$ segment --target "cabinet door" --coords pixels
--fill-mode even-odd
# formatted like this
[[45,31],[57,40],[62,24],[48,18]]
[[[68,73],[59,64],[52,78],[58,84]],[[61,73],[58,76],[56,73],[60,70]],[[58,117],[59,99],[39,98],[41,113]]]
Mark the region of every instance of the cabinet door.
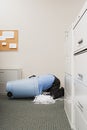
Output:
[[86,63],[87,57],[87,52],[80,54],[75,56],[74,58],[75,64],[74,62],[75,74],[75,78],[80,80],[81,81],[85,84],[87,85],[87,61]]
[[76,130],[87,130],[87,123],[84,118],[82,114],[82,110],[81,112],[77,106],[75,108],[75,126]]
[[83,11],[83,13],[79,20],[76,24],[75,28],[74,29],[74,44],[75,42],[74,47],[74,51],[80,51],[86,48],[87,46],[87,27],[86,29],[87,25],[87,12],[86,9],[84,13]]
[[75,93],[74,91],[75,97],[86,97],[87,95],[87,87],[83,84],[84,83],[78,80],[75,80],[74,83],[74,89]]

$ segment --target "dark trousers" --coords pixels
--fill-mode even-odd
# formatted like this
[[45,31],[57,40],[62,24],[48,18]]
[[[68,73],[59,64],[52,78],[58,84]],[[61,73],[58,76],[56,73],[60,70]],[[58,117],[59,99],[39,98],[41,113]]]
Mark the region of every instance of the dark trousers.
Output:
[[52,85],[53,86],[46,91],[51,93],[50,94],[53,98],[54,99],[59,98],[63,96],[64,96],[64,88],[62,86],[60,89],[60,81],[55,75],[55,79]]

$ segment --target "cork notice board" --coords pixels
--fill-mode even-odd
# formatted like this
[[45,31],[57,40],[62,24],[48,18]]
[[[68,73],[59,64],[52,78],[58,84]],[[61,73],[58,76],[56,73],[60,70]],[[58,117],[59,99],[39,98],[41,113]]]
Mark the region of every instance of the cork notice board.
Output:
[[18,49],[18,30],[0,30],[0,51],[14,51]]

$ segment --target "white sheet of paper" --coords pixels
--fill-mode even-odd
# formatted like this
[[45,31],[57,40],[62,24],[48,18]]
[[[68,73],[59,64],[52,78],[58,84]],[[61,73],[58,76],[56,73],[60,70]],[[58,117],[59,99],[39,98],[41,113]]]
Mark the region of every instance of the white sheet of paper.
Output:
[[7,38],[14,38],[14,32],[12,31],[4,31],[3,34],[4,37]]
[[3,36],[0,36],[0,40],[5,40],[7,39]]
[[17,48],[16,43],[10,43],[9,46],[9,48]]
[[6,42],[2,42],[2,46],[5,46],[7,43]]

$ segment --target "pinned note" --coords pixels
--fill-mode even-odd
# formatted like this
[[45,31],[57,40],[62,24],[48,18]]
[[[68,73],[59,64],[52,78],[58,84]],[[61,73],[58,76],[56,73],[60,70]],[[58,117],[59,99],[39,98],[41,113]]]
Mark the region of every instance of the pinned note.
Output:
[[2,42],[2,46],[6,46],[8,44],[6,42]]
[[16,43],[10,43],[9,46],[9,48],[17,48],[17,47]]
[[12,31],[3,31],[3,36],[6,38],[14,38],[14,32]]
[[3,36],[0,36],[0,40],[5,40],[7,39]]

